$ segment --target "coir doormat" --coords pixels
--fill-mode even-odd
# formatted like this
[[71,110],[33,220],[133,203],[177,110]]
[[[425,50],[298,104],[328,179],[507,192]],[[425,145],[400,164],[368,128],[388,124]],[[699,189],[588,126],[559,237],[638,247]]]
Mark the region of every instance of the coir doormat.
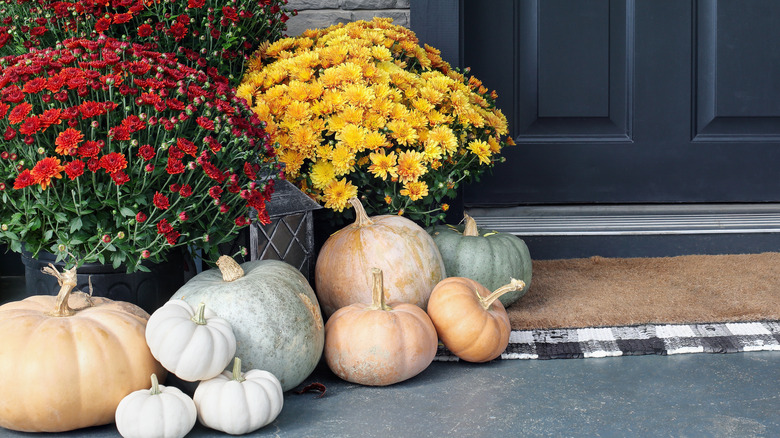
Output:
[[[546,359],[569,358],[592,358],[655,354],[656,355],[671,355],[689,353],[729,353],[755,351],[780,351],[780,321],[716,323],[708,324],[652,324],[631,326],[587,328],[531,330],[512,330],[508,347],[501,356],[502,359]],[[436,357],[437,361],[455,361],[460,360],[441,345]]]

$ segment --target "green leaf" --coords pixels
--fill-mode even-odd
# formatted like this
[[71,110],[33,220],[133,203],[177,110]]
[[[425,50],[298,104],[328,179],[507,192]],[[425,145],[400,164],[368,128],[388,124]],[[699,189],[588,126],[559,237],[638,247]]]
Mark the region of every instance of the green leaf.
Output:
[[131,209],[127,207],[121,207],[119,211],[120,211],[121,215],[125,217],[133,217],[135,216],[135,212]]
[[54,215],[56,222],[67,222],[68,218],[68,217],[65,213],[61,212],[55,212]]
[[43,240],[49,240],[51,239],[53,235],[53,230],[51,229],[49,229],[45,231],[43,235]]
[[70,233],[74,233],[76,231],[81,229],[83,225],[82,221],[80,217],[76,217],[71,220],[70,225]]

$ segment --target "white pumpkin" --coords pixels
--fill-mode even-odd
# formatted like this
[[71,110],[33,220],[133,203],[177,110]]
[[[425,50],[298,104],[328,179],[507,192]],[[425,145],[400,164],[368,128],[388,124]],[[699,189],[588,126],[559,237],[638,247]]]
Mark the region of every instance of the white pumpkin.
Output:
[[159,385],[156,375],[152,373],[151,378],[152,385],[150,390],[145,389],[132,392],[120,401],[115,414],[116,425],[119,432],[124,438],[145,438],[149,437],[170,438],[181,438],[191,431],[197,419],[196,407],[192,399],[176,387]]
[[197,410],[198,419],[204,426],[230,434],[237,435],[252,432],[274,421],[283,408],[283,392],[280,382],[272,373],[261,370],[252,370],[241,374],[241,360],[236,357],[232,372],[226,371],[212,379],[201,382],[196,389],[193,397]]
[[189,382],[213,378],[225,370],[236,352],[236,339],[230,324],[225,320],[218,317],[201,302],[196,311],[184,300],[171,300],[154,312],[149,319],[146,328],[146,339],[152,354],[165,368],[181,379]]

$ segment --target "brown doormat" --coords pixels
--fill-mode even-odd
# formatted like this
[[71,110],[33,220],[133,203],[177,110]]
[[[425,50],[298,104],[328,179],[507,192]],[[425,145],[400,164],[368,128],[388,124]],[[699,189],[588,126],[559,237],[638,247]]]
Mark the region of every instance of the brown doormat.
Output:
[[527,294],[507,309],[513,330],[622,326],[642,324],[671,324],[776,320],[780,320],[780,253],[736,255],[697,255],[662,258],[602,258],[533,261],[533,282]]

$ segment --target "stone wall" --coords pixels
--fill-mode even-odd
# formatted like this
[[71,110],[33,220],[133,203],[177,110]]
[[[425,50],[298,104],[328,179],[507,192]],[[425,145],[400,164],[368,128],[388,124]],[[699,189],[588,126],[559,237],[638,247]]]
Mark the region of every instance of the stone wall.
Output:
[[409,27],[410,21],[410,0],[289,0],[287,8],[291,10],[296,9],[299,15],[290,18],[287,23],[288,27],[287,34],[291,36],[299,36],[305,29],[322,28],[338,23],[344,23],[361,20],[370,20],[376,17],[391,17],[394,24]]

